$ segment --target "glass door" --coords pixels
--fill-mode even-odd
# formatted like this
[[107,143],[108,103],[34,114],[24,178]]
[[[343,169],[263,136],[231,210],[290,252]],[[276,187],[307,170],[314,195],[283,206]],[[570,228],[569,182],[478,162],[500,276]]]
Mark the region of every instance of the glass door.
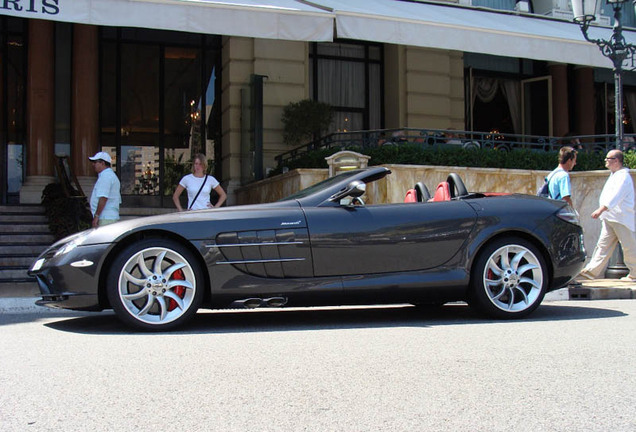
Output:
[[220,59],[220,51],[205,41],[218,42],[218,38],[169,32],[146,32],[123,29],[113,36],[107,28],[102,39],[101,108],[102,148],[116,158],[115,168],[120,179],[123,206],[154,206],[173,207],[172,195],[181,178],[191,170],[192,155],[199,153],[205,154],[212,169],[210,173],[221,179],[213,168],[220,145],[218,138],[220,132],[219,108],[216,99],[219,89],[216,73]]
[[[202,124],[204,103],[201,99],[201,61],[200,50],[196,48],[180,47],[166,47],[164,67],[165,73],[164,84],[164,95],[165,99],[164,110],[165,123],[164,128],[164,150],[163,155],[165,174],[163,178],[163,189],[164,201],[168,206],[172,205],[171,197],[183,176],[191,171],[191,160],[193,155],[199,153],[205,153],[204,142],[205,136]],[[185,200],[182,205],[187,208]],[[182,194],[182,199],[187,198]]]
[[24,41],[24,32],[25,20],[16,18],[0,17],[0,186],[0,204],[19,204],[19,192],[24,179],[25,159],[25,91],[26,51]]
[[550,76],[544,76],[521,81],[522,87],[522,133],[528,135],[553,136],[552,111],[552,84]]

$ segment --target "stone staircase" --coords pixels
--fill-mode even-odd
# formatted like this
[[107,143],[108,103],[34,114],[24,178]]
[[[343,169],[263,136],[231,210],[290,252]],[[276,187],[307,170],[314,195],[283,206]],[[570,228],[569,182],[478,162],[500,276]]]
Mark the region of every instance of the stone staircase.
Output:
[[[36,205],[21,205],[19,206],[0,206],[0,298],[7,297],[39,297],[39,291],[36,280],[27,275],[27,271],[38,255],[54,242],[54,237],[48,229],[48,221],[44,213],[44,207]],[[129,219],[138,217],[173,212],[177,209],[151,208],[121,208],[120,213],[122,219]]]
[[35,279],[27,276],[27,270],[41,252],[54,242],[54,236],[49,232],[47,220],[42,206],[32,205],[23,205],[21,206],[0,206],[0,297],[36,297],[39,292]]

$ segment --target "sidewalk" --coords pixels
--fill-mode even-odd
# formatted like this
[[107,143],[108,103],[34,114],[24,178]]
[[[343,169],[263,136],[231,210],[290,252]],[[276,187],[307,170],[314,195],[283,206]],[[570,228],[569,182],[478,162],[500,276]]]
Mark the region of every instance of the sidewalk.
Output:
[[[575,284],[547,293],[543,302],[573,300],[601,300],[624,299],[636,299],[636,283],[621,281],[617,279],[597,279],[599,280],[584,281],[579,285]],[[0,313],[49,313],[53,312],[66,313],[72,313],[72,311],[68,311],[61,309],[54,309],[38,306],[34,303],[40,298],[33,289],[23,290],[14,289],[0,291]]]
[[624,281],[617,279],[595,279],[597,280],[582,281],[580,285],[576,284],[572,284],[568,286],[569,296],[569,300],[597,300],[620,299],[636,299],[636,283],[632,282]]

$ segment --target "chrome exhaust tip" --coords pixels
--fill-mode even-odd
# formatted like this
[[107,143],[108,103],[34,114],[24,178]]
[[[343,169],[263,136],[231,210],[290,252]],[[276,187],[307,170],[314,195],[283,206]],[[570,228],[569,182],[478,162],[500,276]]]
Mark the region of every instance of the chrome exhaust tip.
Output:
[[286,305],[288,300],[286,299],[288,298],[278,297],[271,297],[273,298],[264,299],[263,301],[267,307],[282,307]]
[[237,300],[231,303],[230,307],[238,308],[243,307],[241,308],[253,309],[261,307],[284,307],[287,303],[288,299],[283,297],[273,297],[265,299],[257,298],[250,298],[241,300]]
[[263,303],[262,299],[258,298],[250,298],[243,301],[242,302],[243,306],[246,308],[252,309],[257,308],[263,305]]

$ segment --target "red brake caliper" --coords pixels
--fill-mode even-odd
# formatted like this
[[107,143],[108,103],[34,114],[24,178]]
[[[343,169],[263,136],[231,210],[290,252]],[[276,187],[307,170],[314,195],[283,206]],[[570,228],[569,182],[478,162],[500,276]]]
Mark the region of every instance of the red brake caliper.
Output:
[[[173,292],[181,298],[184,298],[185,293],[186,289],[184,286],[177,286],[172,289]],[[181,269],[174,271],[172,278],[174,280],[185,280],[185,277]],[[172,299],[169,299],[168,310],[171,311],[177,307],[177,303]]]

